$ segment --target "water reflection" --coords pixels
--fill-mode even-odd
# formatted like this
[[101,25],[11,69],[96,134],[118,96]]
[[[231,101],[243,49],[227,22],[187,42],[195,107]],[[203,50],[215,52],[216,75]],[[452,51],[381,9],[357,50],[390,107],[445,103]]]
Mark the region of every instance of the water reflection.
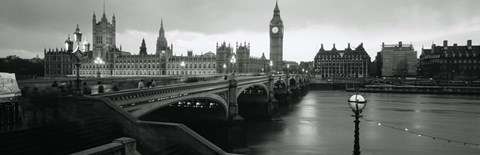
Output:
[[[246,122],[248,144],[252,151],[251,154],[352,154],[354,125],[351,111],[346,102],[351,93],[346,93],[342,91],[311,91],[298,103],[287,109],[281,109],[282,121],[268,122]],[[480,108],[480,104],[473,104],[479,101],[480,97],[470,96],[395,94],[366,93],[361,95],[366,97],[368,102],[363,114],[365,118],[378,121],[417,132],[476,143],[480,143]],[[407,154],[480,154],[480,148],[436,141],[426,137],[395,130],[380,126],[376,123],[368,123],[364,120],[360,124],[360,142],[362,154],[396,154],[400,155]]]

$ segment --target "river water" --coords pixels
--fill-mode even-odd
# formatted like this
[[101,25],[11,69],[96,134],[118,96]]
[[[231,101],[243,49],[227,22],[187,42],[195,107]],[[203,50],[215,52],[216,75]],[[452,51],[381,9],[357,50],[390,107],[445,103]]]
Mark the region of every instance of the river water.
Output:
[[[364,119],[378,122],[369,122],[362,119],[360,123],[360,146],[362,155],[441,155],[480,155],[480,146],[446,141],[440,138],[472,143],[480,144],[480,96],[429,95],[419,94],[393,94],[371,93],[361,93],[368,101],[367,105],[362,114]],[[288,107],[281,107],[279,121],[246,121],[247,139],[251,154],[273,155],[284,154],[306,154],[345,155],[352,154],[354,138],[354,126],[352,112],[348,106],[346,101],[353,93],[341,91],[311,91],[298,102]],[[411,131],[406,133],[405,128]]]

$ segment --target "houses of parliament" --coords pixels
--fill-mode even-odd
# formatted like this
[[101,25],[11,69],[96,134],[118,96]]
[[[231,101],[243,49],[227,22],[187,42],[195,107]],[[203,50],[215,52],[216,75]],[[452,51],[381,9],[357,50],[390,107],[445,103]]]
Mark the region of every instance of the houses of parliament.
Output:
[[[99,22],[94,12],[92,20],[92,42],[91,44],[83,37],[78,24],[73,33],[73,41],[69,35],[65,42],[65,48],[44,49],[45,63],[45,71],[44,75],[47,77],[62,77],[75,76],[78,72],[81,77],[99,77],[128,76],[151,76],[174,75],[191,75],[224,74],[230,72],[234,69],[236,73],[260,73],[269,70],[270,60],[266,59],[264,54],[259,58],[250,56],[250,43],[244,42],[232,44],[226,42],[216,43],[216,53],[210,52],[204,53],[200,55],[194,55],[192,51],[188,51],[186,56],[178,56],[173,54],[174,48],[173,44],[168,44],[162,19],[161,23],[154,54],[147,54],[147,46],[144,39],[139,43],[140,45],[138,54],[132,54],[126,51],[123,51],[121,46],[117,48],[116,39],[116,23],[115,15],[113,15],[111,21],[108,20],[104,10]],[[274,15],[269,25],[270,37],[270,58],[274,64],[271,69],[276,70],[281,70],[283,62],[282,58],[283,52],[283,23],[280,17],[280,12],[277,3],[274,9]],[[231,63],[232,58],[235,58],[236,63]]]

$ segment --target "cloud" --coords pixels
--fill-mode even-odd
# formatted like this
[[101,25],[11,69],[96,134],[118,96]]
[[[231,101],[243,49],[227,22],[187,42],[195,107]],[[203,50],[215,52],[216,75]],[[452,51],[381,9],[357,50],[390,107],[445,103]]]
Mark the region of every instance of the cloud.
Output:
[[[372,58],[380,48],[381,42],[390,43],[396,43],[401,40],[406,43],[413,42],[416,49],[420,51],[421,45],[446,39],[458,40],[464,43],[467,39],[480,40],[478,33],[480,20],[479,0],[460,0],[456,1],[444,0],[408,0],[396,1],[374,0],[312,0],[292,1],[280,0],[279,5],[285,26],[284,51],[284,58],[290,60],[312,60],[321,43],[331,47],[331,44],[336,43],[338,48],[344,48],[348,42],[355,46],[362,42]],[[122,45],[123,49],[137,54],[142,38],[146,40],[149,53],[154,53],[160,22],[163,17],[168,42],[174,44],[174,51],[179,54],[191,50],[200,52],[215,51],[215,42],[224,40],[233,43],[237,41],[250,41],[253,55],[258,56],[264,51],[268,58],[269,48],[268,25],[272,16],[275,1],[241,0],[225,0],[221,1],[205,0],[144,0],[140,1],[122,0],[106,0],[106,14],[109,21],[115,12],[117,23],[117,44]],[[101,18],[103,11],[102,1],[96,0],[44,0],[40,1],[24,0],[4,0],[0,6],[0,47],[4,49],[17,49],[25,51],[32,51],[31,58],[38,54],[42,57],[43,48],[49,48],[62,47],[67,35],[73,33],[75,27],[78,23],[84,35],[91,41],[92,19],[93,11],[97,16],[97,21]],[[0,55],[5,55],[5,50]]]

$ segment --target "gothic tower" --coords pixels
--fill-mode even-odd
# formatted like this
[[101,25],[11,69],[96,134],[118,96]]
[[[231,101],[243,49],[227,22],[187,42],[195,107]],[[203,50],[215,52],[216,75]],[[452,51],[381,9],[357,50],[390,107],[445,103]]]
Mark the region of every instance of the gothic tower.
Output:
[[280,71],[282,70],[283,62],[283,41],[284,29],[283,22],[281,19],[280,15],[280,11],[278,7],[278,3],[277,1],[275,6],[273,18],[271,19],[269,27],[270,35],[270,60],[273,61],[273,67],[272,69],[276,71]]
[[145,41],[143,38],[142,41],[140,48],[139,55],[146,56],[147,54],[147,50],[146,46]]
[[241,42],[239,46],[237,41],[236,50],[236,57],[237,61],[238,73],[249,73],[250,56],[250,43],[247,44],[245,41],[243,44]]
[[170,48],[169,46],[168,48],[168,43],[165,35],[165,31],[163,25],[163,18],[161,21],[161,26],[159,31],[159,35],[157,39],[156,49],[156,53],[157,55],[163,52],[168,56],[172,56],[174,54],[172,53],[173,47],[173,43]]
[[[229,43],[228,45],[224,42],[219,46],[217,41],[216,48],[216,66],[217,73],[228,73],[230,67],[230,61],[232,55],[233,57],[233,50]],[[224,67],[225,64],[225,69]]]
[[116,41],[116,24],[115,15],[113,15],[111,24],[108,20],[105,13],[105,3],[102,17],[100,21],[96,23],[96,16],[94,12],[92,22],[93,31],[92,42],[93,53],[92,57],[94,58],[98,57],[102,58],[103,61],[108,62],[113,59],[114,54],[113,51],[114,47],[115,49]]

